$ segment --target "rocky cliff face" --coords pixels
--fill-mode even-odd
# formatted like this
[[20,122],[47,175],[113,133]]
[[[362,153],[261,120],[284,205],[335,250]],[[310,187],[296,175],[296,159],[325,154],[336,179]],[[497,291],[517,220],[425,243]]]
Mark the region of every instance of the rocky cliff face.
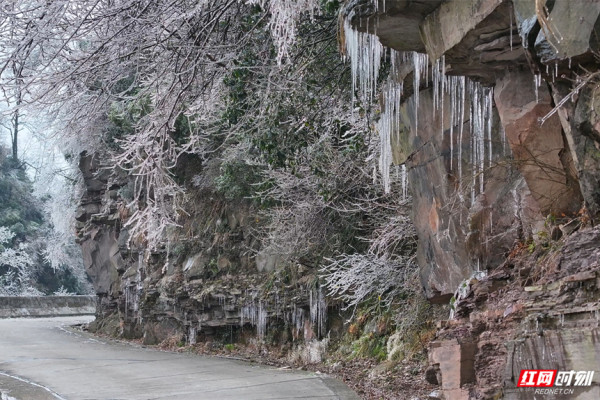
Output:
[[[531,398],[531,393],[515,388],[521,368],[591,370],[600,365],[600,349],[598,345],[598,277],[597,228],[599,215],[598,177],[600,139],[594,105],[597,100],[599,2],[501,0],[418,2],[397,0],[375,3],[353,2],[346,15],[356,29],[377,35],[399,61],[395,84],[404,90],[392,143],[395,163],[407,165],[414,201],[414,219],[419,237],[418,256],[423,286],[431,302],[452,302],[455,316],[443,324],[430,350],[431,380],[441,384],[445,398]],[[594,387],[578,390],[577,399],[597,398],[599,377],[594,377]]]
[[[430,345],[428,380],[439,384],[446,399],[490,398],[531,399],[531,393],[515,387],[520,369],[594,370],[600,363],[598,328],[600,310],[599,231],[596,225],[600,218],[600,139],[598,49],[600,1],[471,0],[427,1],[389,0],[376,2],[349,1],[343,15],[350,28],[377,36],[390,50],[391,77],[385,85],[403,92],[400,99],[382,94],[382,119],[391,118],[389,133],[394,163],[406,165],[413,197],[413,218],[419,239],[418,258],[423,289],[431,303],[452,304],[453,318],[440,323],[436,340]],[[248,334],[265,338],[267,324],[291,343],[321,337],[328,307],[311,268],[291,267],[275,274],[264,274],[278,264],[277,255],[263,254],[249,258],[246,249],[260,250],[251,232],[260,222],[255,210],[247,204],[225,204],[208,192],[185,237],[173,237],[171,242],[181,245],[143,257],[143,244],[131,244],[121,223],[128,211],[121,199],[129,184],[126,174],[108,176],[95,155],[83,155],[80,164],[87,188],[79,211],[79,238],[99,299],[98,329],[144,339],[145,343],[156,343],[171,337],[192,343],[200,337],[228,336],[242,341]],[[596,371],[593,387],[578,389],[576,399],[600,398],[600,371]]]
[[[102,157],[83,153],[79,161],[86,187],[77,216],[78,238],[83,250],[85,266],[93,282],[98,298],[97,319],[90,329],[125,338],[141,338],[145,344],[156,344],[166,341],[182,344],[194,344],[198,341],[223,343],[250,342],[283,344],[306,362],[318,362],[322,356],[319,341],[324,335],[328,309],[323,290],[319,287],[314,270],[297,265],[275,271],[277,256],[259,253],[254,257],[249,257],[260,247],[252,232],[260,223],[261,215],[248,203],[227,201],[209,189],[190,194],[192,199],[203,198],[202,202],[188,207],[191,216],[187,218],[181,234],[171,237],[174,246],[147,253],[144,244],[129,240],[127,228],[123,224],[129,212],[125,203],[132,182],[126,173],[113,172],[101,164]],[[303,346],[311,342],[311,351]]]

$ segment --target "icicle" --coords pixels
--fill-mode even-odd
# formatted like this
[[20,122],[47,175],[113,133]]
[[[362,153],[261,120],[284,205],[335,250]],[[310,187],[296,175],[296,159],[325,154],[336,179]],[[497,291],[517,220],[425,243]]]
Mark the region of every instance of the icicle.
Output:
[[[542,361],[544,361],[546,357],[546,354],[545,349],[546,351],[545,339],[542,343]],[[562,324],[561,325],[562,327]]]
[[396,77],[398,73],[398,67],[397,63],[398,53],[395,49],[390,49],[390,74],[394,77]]
[[[458,104],[460,104],[460,81],[461,77],[452,76],[447,78],[448,95],[450,102],[450,170],[453,171],[454,149],[454,127],[460,123],[459,110],[457,110]],[[460,159],[458,162],[460,163]]]
[[257,316],[257,321],[256,325],[257,331],[257,335],[261,340],[265,337],[268,318],[267,312],[264,308],[262,302],[263,301],[259,301],[259,306]]
[[415,127],[415,136],[418,136],[418,118],[419,98],[420,74],[421,66],[419,65],[420,57],[418,57],[418,53],[413,52],[413,59],[414,69],[413,73],[414,77],[413,89],[414,95],[414,103],[415,103],[414,107],[415,113],[414,111]]
[[483,173],[485,166],[485,140],[484,124],[484,96],[482,89],[478,98],[480,103],[477,107],[478,113],[478,131],[477,133],[479,145],[478,150],[479,176],[480,189],[479,192],[480,194],[484,192],[484,173]]
[[459,132],[457,140],[458,150],[458,163],[459,185],[462,173],[462,167],[461,163],[462,157],[462,142],[464,119],[465,86],[466,78],[463,76],[452,76],[445,78],[446,91],[447,91],[450,102],[450,151],[451,155],[450,162],[450,170],[453,170],[454,158],[454,154],[455,128],[458,124]]
[[323,336],[324,332],[326,328],[327,314],[327,305],[323,291],[321,287],[317,289],[310,290],[309,297],[309,302],[311,322],[317,325],[317,333],[319,337]]
[[540,102],[539,101],[539,88],[541,85],[541,73],[540,75],[539,73],[534,75],[534,86],[536,99],[536,103]]
[[188,345],[192,345],[196,344],[197,338],[197,333],[196,329],[194,325],[190,325],[188,331]]
[[521,42],[524,49],[526,49],[528,48],[528,44],[526,38],[527,40],[527,36],[524,29],[522,29],[524,28],[520,29]]
[[[455,121],[454,119],[455,105],[454,91],[453,91],[451,87],[450,92],[450,103],[451,101],[450,110],[450,171],[452,171],[453,167],[453,160],[454,156],[453,143],[454,139],[453,137],[453,133]],[[442,114],[442,118],[443,120],[443,116]]]
[[413,85],[414,97],[414,105],[415,113],[414,111],[415,127],[415,136],[418,136],[418,120],[419,98],[419,90],[420,86],[421,76],[425,76],[426,81],[427,80],[428,68],[428,55],[415,52],[412,53],[413,63],[413,70],[414,81]]
[[380,137],[380,147],[379,168],[385,193],[389,193],[391,188],[390,179],[390,166],[392,163],[392,156],[391,135],[399,126],[399,119],[401,99],[403,84],[392,80],[387,82],[384,88],[383,98],[384,100],[383,109],[377,126]]
[[511,9],[509,13],[510,17],[510,48],[512,52],[513,50],[513,11],[511,6]]
[[460,107],[459,132],[459,144],[458,142],[459,149],[458,158],[459,180],[459,189],[461,184],[462,178],[462,144],[464,125],[464,111],[466,92],[466,79],[463,75],[463,77],[459,77],[460,95],[459,105]]
[[402,164],[401,175],[402,195],[402,200],[406,200],[407,196],[407,188],[408,178],[406,164]]
[[506,134],[504,126],[501,123],[500,126],[502,139],[503,153],[503,155],[506,155]]
[[439,59],[434,63],[432,65],[432,72],[433,94],[433,101],[432,114],[432,118],[435,118],[437,105],[438,105],[438,100],[439,92],[438,94],[439,86],[437,85],[439,70]]
[[425,54],[424,61],[424,68],[425,82],[425,86],[427,86],[429,85],[428,76],[429,55]]
[[432,66],[432,74],[433,96],[433,116],[435,119],[436,110],[441,110],[443,115],[443,109],[444,95],[446,83],[445,68],[445,56],[442,55]]
[[242,326],[248,321],[252,326],[256,327],[257,333],[258,338],[263,339],[266,333],[266,329],[268,321],[268,315],[267,311],[264,307],[262,301],[260,301],[258,307],[257,307],[254,299],[251,304],[247,304],[242,307],[240,311],[240,325]]
[[491,131],[493,112],[493,92],[491,88],[483,88],[480,84],[469,81],[469,90],[471,102],[471,121],[470,125],[471,131],[471,145],[472,143],[471,155],[472,175],[473,185],[471,195],[472,202],[474,202],[475,194],[476,177],[478,176],[479,184],[479,193],[484,193],[484,180],[485,158],[485,141],[489,140],[488,153],[488,160],[490,166],[493,152],[491,140]]
[[475,106],[476,102],[474,99],[475,93],[473,89],[473,83],[469,81],[470,102],[471,100],[470,111],[470,143],[471,143],[470,150],[470,163],[472,170],[471,198],[471,204],[474,204],[475,195],[476,173],[476,160],[475,156],[476,146],[475,121],[476,120],[475,113]]
[[489,167],[493,166],[492,165],[493,152],[492,145],[492,129],[493,107],[493,88],[489,88],[486,98],[486,105],[487,133],[488,138],[489,158]]
[[443,55],[442,54],[441,58],[440,83],[440,96],[439,103],[440,101],[441,119],[441,128],[442,136],[444,133],[444,97],[446,77],[445,74],[445,56]]
[[125,320],[127,320],[128,315],[128,311],[130,304],[131,300],[130,299],[131,295],[130,294],[129,280],[128,278],[125,284]]

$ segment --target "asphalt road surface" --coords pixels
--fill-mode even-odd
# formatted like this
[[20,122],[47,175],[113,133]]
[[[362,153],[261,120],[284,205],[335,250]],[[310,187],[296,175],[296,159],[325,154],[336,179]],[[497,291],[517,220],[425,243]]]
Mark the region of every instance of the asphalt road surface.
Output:
[[78,323],[91,321],[91,317],[63,317],[38,319],[0,319],[0,399],[35,400],[152,399],[194,400],[249,399],[359,399],[345,384],[326,376],[298,371],[285,371],[232,360],[166,352],[95,338],[88,334],[70,331],[68,326]]

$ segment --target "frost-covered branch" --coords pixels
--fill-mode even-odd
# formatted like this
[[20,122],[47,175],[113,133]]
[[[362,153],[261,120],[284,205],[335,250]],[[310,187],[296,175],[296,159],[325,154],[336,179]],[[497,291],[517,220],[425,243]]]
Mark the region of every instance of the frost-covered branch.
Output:
[[404,282],[407,274],[416,267],[414,257],[400,257],[393,261],[380,258],[372,254],[343,254],[337,258],[328,260],[329,264],[321,269],[329,295],[344,302],[346,309],[353,308],[374,297],[385,306],[391,305],[403,291]]

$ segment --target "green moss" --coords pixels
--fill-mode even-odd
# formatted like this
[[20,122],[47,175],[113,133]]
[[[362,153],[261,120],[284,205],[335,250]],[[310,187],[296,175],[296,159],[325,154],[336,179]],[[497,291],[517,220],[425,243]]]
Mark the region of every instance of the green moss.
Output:
[[234,350],[235,350],[235,345],[233,344],[225,344],[224,347],[225,350],[230,352]]
[[226,199],[230,200],[241,199],[253,196],[257,189],[255,185],[260,181],[260,176],[257,169],[242,162],[236,161],[225,163],[221,166],[220,174],[215,180],[215,186],[218,192],[224,195]]
[[386,337],[377,337],[374,333],[369,333],[362,336],[357,340],[352,343],[352,356],[362,358],[372,358],[381,361],[385,360],[387,356],[386,345]]

